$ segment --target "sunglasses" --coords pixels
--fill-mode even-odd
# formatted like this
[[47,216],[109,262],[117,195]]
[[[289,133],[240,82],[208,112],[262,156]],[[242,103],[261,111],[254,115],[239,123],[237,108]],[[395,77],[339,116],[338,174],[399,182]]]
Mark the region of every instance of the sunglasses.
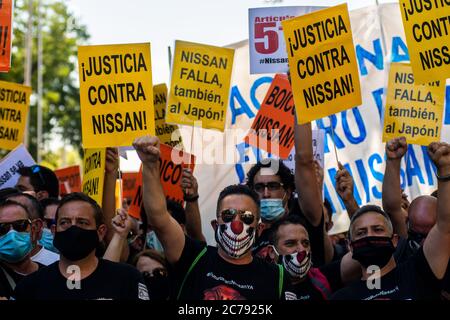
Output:
[[233,209],[226,209],[222,211],[221,211],[220,215],[223,221],[226,223],[233,221],[234,217],[238,214],[242,222],[248,225],[252,224],[255,219],[255,215],[252,212],[243,210]]
[[273,181],[275,182],[262,183],[258,183],[254,184],[254,190],[259,193],[263,193],[265,190],[266,187],[269,191],[277,191],[281,189],[283,185],[283,183],[277,182]]
[[19,232],[23,232],[27,231],[28,226],[31,225],[31,221],[29,219],[26,219],[22,220],[17,220],[12,222],[8,222],[0,223],[0,236],[2,236],[6,234],[10,231],[11,227],[16,231]]
[[164,277],[168,275],[168,273],[166,269],[162,268],[155,268],[151,273],[147,271],[144,271],[142,275],[143,275],[144,278],[157,277]]

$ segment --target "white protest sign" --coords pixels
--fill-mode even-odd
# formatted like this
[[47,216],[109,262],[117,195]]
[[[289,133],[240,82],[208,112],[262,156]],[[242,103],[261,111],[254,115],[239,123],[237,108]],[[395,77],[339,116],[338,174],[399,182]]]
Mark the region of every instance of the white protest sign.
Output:
[[289,19],[321,9],[324,7],[301,6],[288,6],[286,7],[275,7],[253,8],[249,8],[249,38],[250,60],[250,73],[252,74],[288,72],[288,62],[286,48],[281,21]]
[[20,176],[17,172],[19,168],[36,164],[34,160],[27,150],[23,144],[21,144],[13,150],[4,158],[0,162],[0,189],[11,187],[15,186]]

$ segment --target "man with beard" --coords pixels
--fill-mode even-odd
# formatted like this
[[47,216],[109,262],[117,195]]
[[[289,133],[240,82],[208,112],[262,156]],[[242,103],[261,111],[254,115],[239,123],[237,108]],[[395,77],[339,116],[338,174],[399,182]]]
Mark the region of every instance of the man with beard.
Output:
[[145,136],[135,140],[133,144],[143,165],[143,201],[149,224],[156,233],[163,246],[167,261],[172,266],[175,283],[175,298],[180,299],[198,300],[207,299],[220,299],[275,300],[283,297],[285,285],[283,269],[252,256],[251,249],[255,241],[256,234],[259,230],[259,222],[260,216],[258,195],[246,186],[240,185],[229,186],[220,193],[217,204],[216,219],[211,222],[219,248],[206,245],[186,237],[181,227],[171,216],[167,210],[164,194],[160,180],[159,165],[159,159],[160,151],[158,138],[153,136]]
[[105,235],[106,230],[101,209],[93,199],[82,193],[73,193],[65,196],[61,201],[56,212],[56,225],[51,226],[54,233],[54,244],[60,253],[60,260],[22,280],[16,288],[15,295],[16,300],[77,300],[96,299],[109,300],[113,299],[136,300],[148,300],[148,293],[141,274],[130,266],[112,262],[97,258],[95,254],[98,245]]
[[412,256],[402,263],[397,263],[393,256],[399,237],[394,233],[390,218],[380,207],[371,205],[364,206],[355,213],[351,220],[349,232],[350,247],[353,254],[353,258],[361,263],[363,276],[361,280],[335,293],[334,299],[359,299],[363,300],[386,299],[426,299],[435,298],[440,290],[440,282],[443,278],[447,268],[450,255],[450,217],[448,209],[450,204],[448,194],[450,190],[450,145],[444,142],[439,143],[433,142],[428,147],[428,153],[437,168],[438,189],[437,212],[437,220],[435,225],[431,228],[422,245]]

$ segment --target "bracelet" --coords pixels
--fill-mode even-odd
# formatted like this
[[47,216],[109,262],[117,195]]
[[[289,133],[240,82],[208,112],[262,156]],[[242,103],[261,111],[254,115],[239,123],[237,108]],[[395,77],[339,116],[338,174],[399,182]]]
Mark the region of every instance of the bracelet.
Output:
[[438,180],[439,181],[443,182],[450,181],[450,174],[445,176],[439,176],[436,172],[436,177]]
[[184,201],[189,202],[194,202],[198,200],[199,196],[198,194],[195,196],[189,196],[191,197],[184,196]]

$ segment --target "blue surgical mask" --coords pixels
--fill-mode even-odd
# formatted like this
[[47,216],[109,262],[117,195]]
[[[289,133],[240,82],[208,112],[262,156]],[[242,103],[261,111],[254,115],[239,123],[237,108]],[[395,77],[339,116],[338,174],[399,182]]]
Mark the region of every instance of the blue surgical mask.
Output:
[[56,253],[59,253],[59,251],[54,247],[53,242],[54,237],[50,229],[47,228],[43,228],[43,232],[42,237],[39,241],[40,246],[41,245],[46,249]]
[[27,232],[18,232],[14,230],[10,230],[8,233],[0,237],[0,261],[5,261],[9,263],[16,263],[24,259],[27,254],[32,250],[32,244],[30,238],[30,234]]
[[269,222],[274,221],[280,217],[285,213],[285,209],[283,203],[283,199],[261,199],[260,202],[260,207],[261,217],[263,221],[267,221]]
[[153,231],[151,231],[147,233],[146,238],[146,244],[149,249],[153,249],[158,251],[160,252],[164,252],[162,245],[157,237],[155,232]]

